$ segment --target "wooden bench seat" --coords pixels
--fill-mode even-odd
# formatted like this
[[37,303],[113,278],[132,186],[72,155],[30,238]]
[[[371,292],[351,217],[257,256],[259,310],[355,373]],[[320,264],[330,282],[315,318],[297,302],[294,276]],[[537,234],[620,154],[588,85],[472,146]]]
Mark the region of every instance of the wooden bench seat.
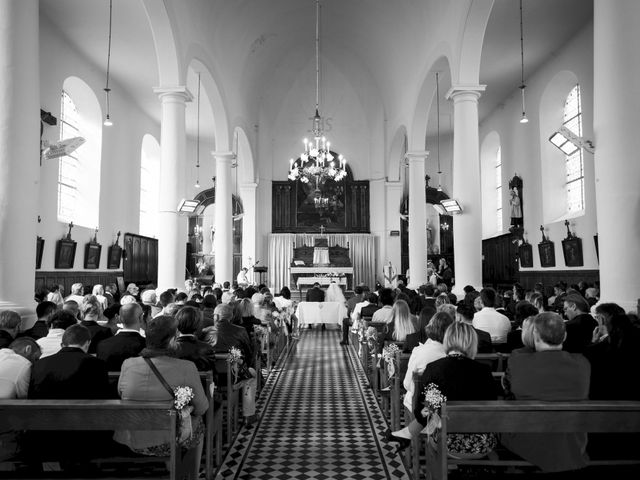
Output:
[[[446,433],[478,433],[485,432],[504,433],[508,432],[521,433],[549,433],[572,432],[599,433],[631,433],[640,432],[640,402],[622,401],[543,402],[537,401],[505,401],[456,401],[446,402],[442,408],[442,428],[440,432],[439,449],[446,448]],[[521,460],[493,458],[468,460],[451,458],[442,451],[437,454],[440,478],[446,480],[450,465],[458,464],[494,466],[529,465],[527,461]],[[640,460],[634,459],[593,460],[589,465],[617,465],[640,464]]]
[[[150,430],[169,431],[170,438],[176,439],[176,411],[167,408],[167,402],[149,402],[114,400],[35,400],[13,399],[11,400],[0,400],[0,431],[47,430],[69,430],[88,431],[103,430],[107,431],[118,430]],[[169,458],[169,479],[176,480],[176,445],[173,441]]]

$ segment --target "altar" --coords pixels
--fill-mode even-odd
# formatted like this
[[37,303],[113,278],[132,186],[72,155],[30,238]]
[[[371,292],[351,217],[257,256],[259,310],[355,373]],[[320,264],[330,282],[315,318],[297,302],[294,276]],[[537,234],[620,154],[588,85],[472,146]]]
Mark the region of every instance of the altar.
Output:
[[304,246],[293,248],[293,257],[290,268],[291,285],[299,290],[304,286],[312,285],[317,282],[322,286],[334,282],[349,289],[353,289],[353,274],[354,270],[349,255],[349,248],[336,245],[330,247],[326,238],[315,238],[313,246]]

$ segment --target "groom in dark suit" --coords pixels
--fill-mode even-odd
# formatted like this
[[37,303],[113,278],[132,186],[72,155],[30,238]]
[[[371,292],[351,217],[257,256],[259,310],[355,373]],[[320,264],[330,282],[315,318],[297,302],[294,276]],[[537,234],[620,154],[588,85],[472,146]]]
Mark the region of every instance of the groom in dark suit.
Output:
[[[320,285],[317,281],[316,283],[314,283],[312,288],[307,291],[306,298],[306,302],[323,302],[325,299],[325,292],[321,289]],[[323,331],[326,327],[323,322],[322,327]],[[310,330],[313,326],[309,323],[308,327]]]

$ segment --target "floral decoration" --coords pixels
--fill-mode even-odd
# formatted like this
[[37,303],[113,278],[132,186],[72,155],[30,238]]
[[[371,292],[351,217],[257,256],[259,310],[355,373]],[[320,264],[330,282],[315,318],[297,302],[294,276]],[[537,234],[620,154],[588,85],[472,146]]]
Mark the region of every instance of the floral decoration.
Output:
[[395,357],[396,353],[400,352],[399,348],[395,343],[391,343],[383,348],[382,355],[382,359],[386,362],[387,366],[388,379],[391,380],[394,376],[396,372],[395,363]]
[[445,395],[443,395],[438,386],[434,383],[430,383],[424,390],[424,406],[421,412],[422,416],[427,419],[427,424],[421,433],[425,433],[431,437],[435,435],[438,432],[442,425],[441,418],[441,409],[442,405],[447,399]]

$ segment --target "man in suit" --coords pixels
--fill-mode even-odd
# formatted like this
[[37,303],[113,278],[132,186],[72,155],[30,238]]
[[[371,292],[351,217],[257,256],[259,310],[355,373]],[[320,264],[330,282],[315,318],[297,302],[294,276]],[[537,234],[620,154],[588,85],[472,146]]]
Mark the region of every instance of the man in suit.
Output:
[[571,293],[564,297],[563,307],[565,315],[568,320],[565,324],[567,335],[563,348],[567,351],[575,353],[582,353],[591,342],[594,330],[597,325],[596,320],[589,314],[590,308],[587,301],[578,293]]
[[98,344],[102,341],[113,336],[113,333],[110,328],[101,326],[97,322],[102,319],[102,308],[96,297],[92,295],[88,295],[81,301],[80,310],[82,321],[79,323],[84,326],[89,330],[91,337],[91,341],[88,353],[92,354],[96,353]]
[[[233,346],[240,349],[243,355],[243,359],[248,365],[252,365],[253,361],[253,349],[247,331],[243,326],[235,325],[231,323],[234,312],[233,307],[227,304],[219,304],[215,307],[214,314],[214,325],[203,330],[203,334],[206,342],[213,346],[216,353],[228,353]],[[257,382],[256,373],[255,369],[251,368],[249,370],[254,377],[244,382],[242,389],[243,415],[247,424],[251,424],[256,420],[255,411],[255,401]],[[226,375],[219,370],[217,385],[226,385]]]
[[37,321],[35,323],[31,328],[19,334],[18,337],[24,337],[24,336],[32,338],[36,340],[47,336],[49,331],[49,326],[50,319],[57,310],[57,306],[55,303],[48,301],[43,301],[37,305],[36,310]]
[[320,288],[320,284],[317,282],[313,284],[313,288],[309,289],[306,294],[306,302],[323,302],[325,298],[325,291]]
[[97,358],[105,361],[108,371],[120,371],[123,362],[128,358],[138,356],[141,351],[145,348],[145,338],[140,334],[140,330],[143,314],[143,308],[137,303],[132,303],[121,306],[119,313],[119,317],[124,327],[118,331],[115,336],[106,339],[100,342],[97,346]]
[[[505,387],[518,400],[563,401],[579,401],[588,399],[590,380],[590,364],[583,355],[561,350],[566,336],[565,324],[559,314],[544,311],[533,319],[533,337],[536,351],[532,353],[519,353],[511,355],[504,381]],[[510,450],[547,472],[556,472],[579,469],[585,466],[587,461],[586,450],[587,437],[585,433],[521,434],[502,434],[501,443]]]
[[[30,380],[28,398],[33,399],[105,399],[110,397],[107,368],[103,361],[88,354],[91,338],[89,330],[82,325],[76,324],[66,328],[62,337],[62,348],[59,352],[34,363]],[[110,442],[111,432],[31,432],[26,450],[38,455],[42,453],[57,460],[62,459],[83,458],[101,451],[104,445]]]

